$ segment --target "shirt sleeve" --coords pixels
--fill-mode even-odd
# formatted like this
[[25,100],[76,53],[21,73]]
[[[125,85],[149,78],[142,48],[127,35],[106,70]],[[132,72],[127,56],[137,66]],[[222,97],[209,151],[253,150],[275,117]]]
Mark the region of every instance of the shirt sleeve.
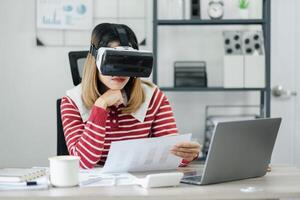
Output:
[[80,156],[80,166],[83,168],[93,168],[100,159],[103,152],[104,145],[105,139],[105,129],[107,116],[108,114],[106,110],[95,106],[92,107],[90,115],[86,123],[84,123],[77,107],[72,100],[68,97],[63,97],[61,103],[61,114],[62,122],[66,144],[70,155]]
[[171,135],[178,135],[178,132],[174,116],[169,102],[166,96],[161,92],[159,92],[157,99],[156,97],[156,102],[152,102],[157,105],[157,112],[155,112],[154,120],[152,125],[151,134],[152,132],[152,137],[157,137]]

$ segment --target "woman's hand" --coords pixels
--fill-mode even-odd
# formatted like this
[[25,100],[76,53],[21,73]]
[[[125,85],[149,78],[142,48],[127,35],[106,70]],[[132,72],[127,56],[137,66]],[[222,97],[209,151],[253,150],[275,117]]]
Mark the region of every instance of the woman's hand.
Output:
[[95,105],[102,108],[106,109],[106,108],[111,106],[113,105],[117,106],[123,103],[124,103],[124,101],[121,90],[108,90],[96,100]]
[[171,153],[184,159],[188,161],[192,161],[193,160],[198,156],[200,152],[201,146],[198,142],[181,142],[177,144],[171,149]]

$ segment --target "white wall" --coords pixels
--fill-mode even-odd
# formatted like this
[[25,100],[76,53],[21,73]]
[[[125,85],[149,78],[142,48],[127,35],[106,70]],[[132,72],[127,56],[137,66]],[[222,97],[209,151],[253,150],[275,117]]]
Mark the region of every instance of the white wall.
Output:
[[[11,166],[44,166],[48,165],[48,157],[56,154],[56,110],[55,103],[56,99],[64,95],[64,91],[72,87],[72,83],[67,54],[71,50],[75,50],[74,48],[58,47],[37,47],[35,44],[35,0],[0,0],[0,7],[0,89],[1,93],[0,104],[0,132],[1,136],[0,145],[1,149],[0,154],[0,167]],[[166,92],[171,102],[179,129],[181,133],[189,132],[193,132],[197,138],[202,139],[204,128],[204,111],[205,105],[225,104],[257,104],[259,99],[257,94],[249,93],[216,93],[180,92],[176,93]],[[152,11],[149,11],[149,38],[152,34],[151,24],[152,20]],[[177,37],[170,37],[166,38],[161,37],[162,41],[166,39],[176,41]],[[150,7],[152,6],[152,1],[148,0]],[[153,39],[148,38],[150,45]],[[151,45],[146,48],[151,50]]]
[[[300,40],[298,36],[299,36],[300,32],[300,27],[299,25],[294,28],[296,28],[295,35],[295,52],[296,56],[295,67],[295,72],[296,70],[295,77],[296,81],[295,90],[296,91],[298,92],[298,96],[295,107],[295,129],[293,145],[294,147],[294,162],[299,168],[300,166],[300,118],[300,102],[299,97],[300,85],[299,78],[298,78],[300,74],[300,56],[299,58],[300,52]],[[296,16],[295,16],[297,23],[300,19],[300,14],[298,11],[298,10],[300,7],[300,1],[298,1],[294,0],[296,1],[295,10]]]
[[1,26],[0,31],[0,72],[1,76],[0,85],[1,92],[0,109],[0,131],[1,137],[0,144],[1,148],[0,155],[0,166],[20,166],[45,165],[48,163],[47,158],[56,153],[56,117],[55,102],[57,98],[63,95],[65,90],[71,87],[72,85],[67,56],[68,48],[51,48],[37,47],[35,44],[35,1],[10,0],[0,1],[0,22]]

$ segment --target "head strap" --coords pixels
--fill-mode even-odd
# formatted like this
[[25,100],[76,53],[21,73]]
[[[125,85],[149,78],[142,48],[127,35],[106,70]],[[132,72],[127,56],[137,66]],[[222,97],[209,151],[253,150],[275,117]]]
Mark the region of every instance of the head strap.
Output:
[[[120,42],[120,46],[129,47],[129,43],[127,34],[125,29],[119,24],[115,24],[115,30],[119,38]],[[97,58],[98,50],[93,44],[91,44],[90,49],[90,51],[89,51],[95,59]]]
[[117,34],[118,34],[120,41],[120,46],[123,46],[128,47],[129,45],[128,37],[125,29],[121,25],[117,24],[115,26]]
[[91,43],[89,54],[90,52],[95,59],[97,58],[98,51],[94,45],[92,44]]

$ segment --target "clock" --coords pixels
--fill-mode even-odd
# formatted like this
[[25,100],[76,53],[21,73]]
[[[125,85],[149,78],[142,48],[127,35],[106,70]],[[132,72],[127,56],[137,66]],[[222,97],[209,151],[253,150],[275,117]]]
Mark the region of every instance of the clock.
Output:
[[211,19],[221,19],[223,17],[224,13],[224,4],[222,0],[213,0],[209,2],[208,9],[208,14]]

